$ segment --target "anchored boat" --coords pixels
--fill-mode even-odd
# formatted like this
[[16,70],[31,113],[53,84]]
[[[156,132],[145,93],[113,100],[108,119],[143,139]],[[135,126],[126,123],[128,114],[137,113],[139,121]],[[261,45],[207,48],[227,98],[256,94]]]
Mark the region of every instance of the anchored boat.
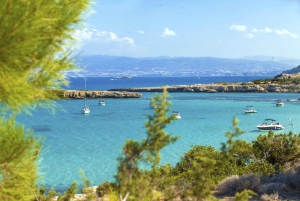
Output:
[[273,119],[265,119],[263,123],[259,125],[257,125],[257,128],[260,130],[266,131],[275,130],[282,130],[284,128],[279,122],[275,122],[277,121]]

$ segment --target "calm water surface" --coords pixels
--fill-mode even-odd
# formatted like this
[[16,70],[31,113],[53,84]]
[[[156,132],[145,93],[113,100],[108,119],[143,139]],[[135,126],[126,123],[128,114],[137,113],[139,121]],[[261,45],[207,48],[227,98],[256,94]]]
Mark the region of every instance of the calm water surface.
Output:
[[[91,111],[90,115],[81,115],[83,100],[61,100],[57,102],[62,110],[56,110],[56,114],[52,114],[44,109],[36,109],[31,117],[24,114],[19,117],[19,121],[35,131],[35,135],[45,137],[43,149],[43,159],[40,166],[42,178],[41,182],[48,186],[52,186],[58,191],[64,191],[74,181],[81,182],[79,168],[83,169],[87,178],[91,180],[92,185],[97,185],[107,180],[113,181],[113,177],[116,173],[117,159],[121,152],[122,147],[127,139],[139,140],[146,137],[144,123],[147,119],[147,114],[152,114],[153,110],[148,108],[150,99],[155,93],[143,93],[142,98],[138,99],[106,99],[106,106],[98,106],[98,99],[88,99],[87,103]],[[266,118],[274,118],[285,126],[284,133],[292,130],[290,119],[292,115],[295,132],[300,132],[300,102],[285,102],[284,107],[276,107],[275,102],[279,99],[300,99],[300,94],[294,93],[170,93],[171,109],[170,113],[174,110],[181,112],[182,119],[175,121],[165,129],[173,135],[181,136],[177,142],[166,147],[162,152],[162,164],[169,163],[174,166],[188,149],[195,144],[214,146],[216,148],[221,148],[221,142],[225,142],[225,131],[231,131],[231,122],[235,115],[239,120],[239,126],[247,132],[240,138],[250,141],[255,139],[260,134],[266,134],[259,132],[255,127]],[[246,115],[243,111],[249,105],[253,105],[259,113]],[[110,88],[120,88],[118,84]],[[87,88],[91,86],[87,80]]]

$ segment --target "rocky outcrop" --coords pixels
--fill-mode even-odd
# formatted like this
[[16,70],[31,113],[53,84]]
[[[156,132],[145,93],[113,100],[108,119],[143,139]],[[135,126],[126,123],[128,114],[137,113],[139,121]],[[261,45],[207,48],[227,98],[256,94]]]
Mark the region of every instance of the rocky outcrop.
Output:
[[63,97],[66,98],[75,98],[79,99],[84,98],[85,92],[86,94],[86,98],[139,98],[143,95],[137,92],[118,91],[92,91],[74,90],[66,90],[64,91],[63,92]]
[[[203,84],[187,85],[165,86],[166,87],[167,87],[168,92],[202,92],[211,93],[228,92],[234,92],[257,93],[278,92],[282,92],[299,93],[300,91],[300,85],[290,85],[268,84],[260,84],[245,83],[241,84]],[[162,87],[143,87],[139,88],[132,88],[114,89],[108,90],[111,91],[117,91],[140,92],[160,92],[162,91]]]
[[[289,74],[283,73],[282,74],[276,75],[275,78],[280,79],[285,79],[296,78],[300,78],[300,73]],[[300,66],[297,67],[300,69]]]

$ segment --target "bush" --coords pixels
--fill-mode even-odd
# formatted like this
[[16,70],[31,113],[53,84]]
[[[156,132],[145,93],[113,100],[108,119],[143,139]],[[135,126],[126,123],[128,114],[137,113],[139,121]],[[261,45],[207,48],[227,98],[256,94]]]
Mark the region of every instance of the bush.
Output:
[[220,182],[220,183],[217,187],[217,189],[218,193],[222,194],[226,194],[233,195],[237,192],[240,192],[244,190],[245,189],[251,190],[256,192],[259,188],[260,182],[261,184],[260,177],[260,176],[256,174],[250,174],[246,175],[240,176],[235,175],[227,178]]
[[96,191],[96,195],[99,197],[103,197],[103,196],[108,194],[111,190],[111,189],[115,189],[115,185],[112,183],[110,183],[107,181],[97,186]]
[[291,132],[288,134],[282,134],[274,135],[274,133],[273,132],[269,132],[267,136],[263,135],[258,136],[256,140],[252,142],[254,156],[261,159],[263,158],[270,163],[274,165],[283,165],[288,162],[295,160],[295,159],[300,157],[300,134],[296,135]]

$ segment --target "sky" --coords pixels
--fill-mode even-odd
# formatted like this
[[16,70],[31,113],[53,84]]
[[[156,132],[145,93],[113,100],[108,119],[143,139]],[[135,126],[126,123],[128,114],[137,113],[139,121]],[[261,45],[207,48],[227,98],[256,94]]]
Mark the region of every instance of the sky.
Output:
[[79,40],[77,49],[81,55],[101,55],[135,57],[133,58],[166,56],[169,57],[203,57],[236,58],[251,56],[285,57],[300,59],[300,0],[94,0],[89,16],[85,19],[84,26],[76,30],[75,37]]

